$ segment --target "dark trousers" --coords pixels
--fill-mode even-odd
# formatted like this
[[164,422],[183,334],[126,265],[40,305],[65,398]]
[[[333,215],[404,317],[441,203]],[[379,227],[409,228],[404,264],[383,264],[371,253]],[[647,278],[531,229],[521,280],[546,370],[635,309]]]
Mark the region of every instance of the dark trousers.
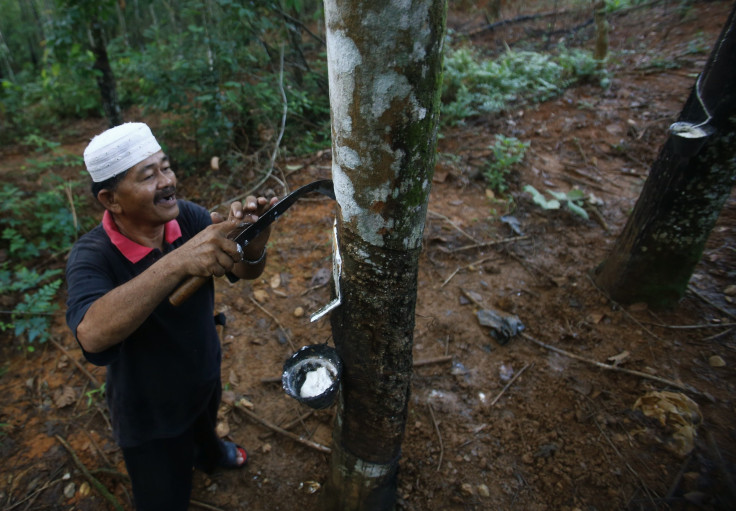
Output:
[[192,471],[195,466],[210,473],[217,465],[222,456],[220,442],[215,433],[216,417],[221,393],[218,387],[214,392],[207,406],[188,429],[178,436],[170,438],[156,439],[135,447],[122,449],[127,470],[130,477],[137,511],[184,511],[188,510],[192,487]]

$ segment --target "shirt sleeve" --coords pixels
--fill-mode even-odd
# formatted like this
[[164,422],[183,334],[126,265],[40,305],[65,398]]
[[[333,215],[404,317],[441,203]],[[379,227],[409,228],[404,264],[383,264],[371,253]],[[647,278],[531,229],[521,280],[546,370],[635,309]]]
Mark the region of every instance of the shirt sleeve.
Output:
[[[68,260],[66,270],[66,279],[68,292],[66,318],[69,327],[78,343],[77,330],[87,311],[93,303],[115,287],[112,274],[105,269],[106,264],[102,255],[106,250],[102,247],[100,242],[95,240],[79,240],[73,249]],[[113,346],[104,351],[97,353],[89,353],[79,343],[85,357],[92,364],[101,366],[108,365],[116,360],[121,345]]]

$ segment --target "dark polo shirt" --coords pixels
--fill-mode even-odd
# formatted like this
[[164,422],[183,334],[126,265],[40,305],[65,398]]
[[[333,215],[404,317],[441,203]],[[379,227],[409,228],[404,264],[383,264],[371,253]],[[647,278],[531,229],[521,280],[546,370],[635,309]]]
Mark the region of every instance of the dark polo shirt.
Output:
[[[204,408],[220,381],[221,350],[213,319],[214,300],[212,279],[181,305],[175,308],[165,299],[134,333],[122,342],[100,353],[83,353],[92,364],[107,366],[106,392],[115,439],[121,447],[133,447],[153,439],[173,437],[183,432]],[[80,238],[74,246],[69,257],[66,270],[68,293],[66,320],[76,338],[77,328],[92,303],[116,287],[136,277],[164,255],[180,246],[212,222],[206,209],[188,202],[179,200],[179,217],[165,225],[164,251],[142,246],[123,236],[117,229],[110,215],[106,212],[102,223]]]

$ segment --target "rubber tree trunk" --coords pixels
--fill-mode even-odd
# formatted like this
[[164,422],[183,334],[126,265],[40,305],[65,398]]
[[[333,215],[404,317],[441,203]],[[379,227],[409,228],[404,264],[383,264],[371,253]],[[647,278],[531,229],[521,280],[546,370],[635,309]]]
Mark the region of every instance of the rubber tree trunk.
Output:
[[609,256],[596,271],[595,282],[615,300],[622,303],[644,302],[655,308],[667,308],[675,306],[685,293],[690,278],[701,257],[707,239],[732,188],[736,174],[736,44],[735,9],[731,13],[706,65],[680,115],[679,121],[697,124],[707,122],[701,127],[714,133],[701,139],[681,137],[671,133],[651,169],[647,181],[622,233],[617,240]]
[[325,0],[327,54],[332,123],[333,177],[339,210],[337,231],[343,268],[339,284],[343,303],[331,315],[333,339],[345,366],[333,435],[333,450],[321,510],[392,510],[396,497],[396,477],[407,413],[412,365],[412,351],[418,263],[434,166],[440,105],[442,54],[446,16],[446,0]]
[[123,117],[117,95],[115,78],[109,62],[102,26],[98,20],[93,20],[90,24],[90,35],[92,51],[95,57],[95,62],[93,67],[96,72],[96,77],[101,96],[103,108],[111,127],[119,125],[123,123]]

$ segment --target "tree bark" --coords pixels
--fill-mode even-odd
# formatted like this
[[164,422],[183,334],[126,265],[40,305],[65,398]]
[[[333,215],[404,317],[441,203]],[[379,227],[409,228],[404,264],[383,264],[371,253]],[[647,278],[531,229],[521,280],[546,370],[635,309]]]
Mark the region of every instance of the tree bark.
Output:
[[707,239],[732,188],[736,174],[736,33],[734,16],[736,7],[731,13],[706,65],[680,115],[679,122],[704,123],[703,128],[715,130],[712,134],[702,139],[690,139],[671,133],[653,166],[632,214],[608,257],[596,271],[595,282],[615,300],[624,303],[644,302],[655,308],[672,308],[683,296],[695,267],[701,257]]
[[380,510],[393,508],[396,498],[396,477],[406,419],[411,375],[417,269],[434,165],[439,114],[443,40],[445,31],[446,0],[400,2],[389,0],[325,0],[325,9],[333,149],[332,171],[338,205],[338,241],[343,264],[339,281],[342,303],[331,315],[333,338],[344,365],[330,467],[321,510]]
[[93,67],[97,73],[96,77],[102,100],[103,109],[111,127],[124,123],[121,109],[117,97],[115,77],[110,65],[102,27],[98,20],[93,19],[90,24],[90,30],[92,51],[95,56],[95,62]]

